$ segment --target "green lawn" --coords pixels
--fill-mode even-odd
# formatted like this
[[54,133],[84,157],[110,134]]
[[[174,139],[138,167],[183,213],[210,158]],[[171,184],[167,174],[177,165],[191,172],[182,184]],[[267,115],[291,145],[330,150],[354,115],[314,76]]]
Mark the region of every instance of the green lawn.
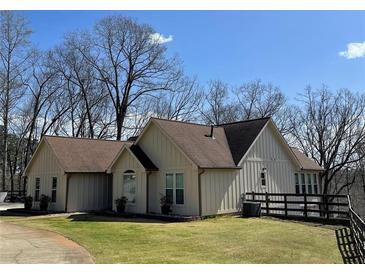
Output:
[[96,263],[342,263],[341,257],[336,244],[335,232],[332,228],[266,218],[256,219],[245,219],[234,217],[221,217],[184,223],[167,223],[156,221],[137,219],[124,219],[87,215],[72,217],[59,217],[35,219],[0,217],[0,219],[28,226],[50,230],[58,232],[84,246],[94,256]]

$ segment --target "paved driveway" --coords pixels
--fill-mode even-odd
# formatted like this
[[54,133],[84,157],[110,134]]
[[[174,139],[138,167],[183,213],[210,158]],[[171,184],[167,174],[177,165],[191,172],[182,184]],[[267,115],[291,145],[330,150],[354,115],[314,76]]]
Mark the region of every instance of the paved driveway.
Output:
[[0,221],[0,263],[81,263],[94,263],[90,255],[84,248],[60,235],[56,233],[24,227],[6,222]]

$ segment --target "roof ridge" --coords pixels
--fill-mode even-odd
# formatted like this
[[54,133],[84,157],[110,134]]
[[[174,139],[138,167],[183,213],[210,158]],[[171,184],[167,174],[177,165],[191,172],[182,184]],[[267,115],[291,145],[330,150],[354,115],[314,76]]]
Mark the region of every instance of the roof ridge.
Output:
[[271,116],[267,116],[265,117],[257,118],[253,119],[249,119],[245,120],[237,121],[226,123],[219,124],[216,126],[222,126],[226,125],[235,124],[249,122],[261,120],[267,120],[271,119]]
[[162,118],[155,117],[151,117],[151,119],[164,121],[178,123],[186,124],[191,125],[202,126],[206,127],[210,127],[210,125],[201,124],[196,122],[189,122],[185,121],[173,120]]
[[118,142],[125,143],[132,143],[134,142],[123,140],[124,141],[118,140],[113,140],[103,139],[99,139],[83,137],[76,137],[68,136],[50,135],[45,135],[42,137],[51,138],[59,138],[70,139],[81,140],[98,141]]

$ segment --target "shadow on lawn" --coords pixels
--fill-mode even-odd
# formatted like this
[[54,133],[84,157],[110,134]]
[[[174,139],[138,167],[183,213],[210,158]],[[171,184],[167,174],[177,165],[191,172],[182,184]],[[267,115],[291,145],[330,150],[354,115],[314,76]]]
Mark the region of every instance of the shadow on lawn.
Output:
[[360,257],[356,249],[354,239],[350,229],[345,227],[346,228],[341,228],[336,230],[335,232],[336,234],[337,244],[342,257],[344,263],[347,264],[357,264],[361,263]]
[[88,213],[84,213],[86,214],[73,214],[67,217],[69,219],[73,222],[120,222],[141,223],[149,223],[164,224],[168,224],[169,222],[161,220],[152,219],[139,217],[135,216],[115,216],[103,215]]

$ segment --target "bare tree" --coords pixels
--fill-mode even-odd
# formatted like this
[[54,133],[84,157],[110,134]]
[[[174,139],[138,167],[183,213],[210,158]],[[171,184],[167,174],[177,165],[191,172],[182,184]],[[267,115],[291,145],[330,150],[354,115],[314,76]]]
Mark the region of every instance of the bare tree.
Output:
[[238,109],[235,103],[230,103],[229,96],[229,90],[228,85],[220,81],[216,80],[209,82],[207,91],[205,93],[205,99],[203,108],[201,112],[203,121],[207,124],[214,124],[216,125],[236,121],[238,118]]
[[128,112],[128,108],[139,99],[161,91],[170,91],[172,84],[181,77],[181,72],[178,68],[178,63],[176,58],[166,58],[166,47],[157,40],[153,38],[154,31],[150,26],[139,24],[134,20],[120,16],[109,16],[99,21],[95,26],[94,33],[90,34],[83,34],[78,49],[98,73],[98,78],[105,86],[114,109],[116,130],[116,139],[120,140],[122,136],[122,132],[125,119]]
[[240,119],[253,119],[267,117],[272,117],[281,132],[284,136],[288,134],[290,130],[289,123],[290,111],[291,109],[286,106],[286,100],[285,96],[279,88],[270,83],[263,83],[260,79],[243,84],[234,90],[234,92],[238,101],[238,106],[240,113]]
[[365,157],[357,153],[357,149],[365,140],[365,122],[364,118],[365,104],[365,96],[356,94],[344,89],[333,93],[323,86],[319,91],[314,91],[308,86],[300,101],[301,105],[296,108],[291,120],[293,128],[292,135],[294,137],[296,146],[298,147],[317,162],[325,170],[322,174],[322,192],[327,193],[334,192],[339,193],[351,184],[352,179],[339,187],[335,186],[333,180],[338,173],[343,169],[352,167]]
[[0,100],[2,112],[3,132],[3,139],[2,148],[3,152],[2,163],[2,187],[5,188],[6,175],[7,171],[8,151],[8,139],[9,117],[14,106],[21,96],[23,87],[21,79],[21,75],[24,73],[29,55],[28,50],[29,38],[31,31],[25,18],[17,13],[10,11],[1,11],[0,14],[0,87],[1,89]]

